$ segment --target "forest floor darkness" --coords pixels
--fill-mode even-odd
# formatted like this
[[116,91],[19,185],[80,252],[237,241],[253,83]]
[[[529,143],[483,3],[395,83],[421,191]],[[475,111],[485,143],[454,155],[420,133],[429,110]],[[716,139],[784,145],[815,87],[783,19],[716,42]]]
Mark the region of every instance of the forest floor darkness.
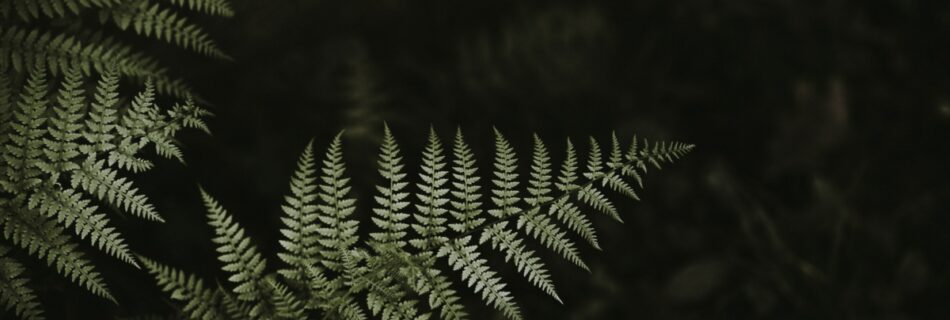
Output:
[[[945,152],[950,136],[950,2],[909,0],[757,1],[662,0],[554,2],[471,1],[281,1],[235,1],[236,17],[202,21],[236,60],[218,63],[168,52],[166,61],[210,103],[212,136],[192,132],[183,137],[187,166],[169,161],[137,179],[167,220],[165,224],[132,223],[121,226],[135,250],[179,268],[222,280],[196,184],[216,195],[270,257],[277,247],[280,205],[298,154],[312,137],[321,150],[339,130],[345,130],[346,160],[359,203],[357,216],[367,221],[376,174],[374,163],[384,120],[391,126],[409,160],[417,158],[431,124],[446,139],[460,126],[482,158],[490,156],[492,125],[506,134],[518,150],[529,150],[532,132],[554,144],[567,136],[608,138],[610,133],[695,143],[698,147],[682,161],[650,173],[639,203],[619,202],[626,224],[597,219],[603,251],[585,250],[592,274],[555,259],[550,268],[565,305],[559,304],[506,270],[527,319],[950,319],[950,205],[950,153]],[[50,310],[51,318],[91,319],[101,315],[129,316],[170,311],[149,277],[118,262],[103,269],[122,304],[117,307],[52,279],[42,297],[62,310]],[[493,318],[490,308],[476,307],[473,319]]]

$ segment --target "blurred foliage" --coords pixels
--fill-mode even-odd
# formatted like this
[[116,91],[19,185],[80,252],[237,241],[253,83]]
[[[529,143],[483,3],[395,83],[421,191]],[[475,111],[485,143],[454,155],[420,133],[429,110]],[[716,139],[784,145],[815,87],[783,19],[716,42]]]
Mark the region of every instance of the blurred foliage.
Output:
[[[327,139],[344,127],[351,168],[372,168],[383,119],[402,134],[402,141],[421,142],[430,123],[444,133],[461,125],[480,154],[489,155],[490,131],[477,132],[494,124],[513,137],[607,134],[608,127],[657,139],[676,138],[698,144],[694,154],[640,195],[649,201],[619,207],[629,218],[624,226],[601,222],[604,254],[586,253],[593,275],[571,278],[571,265],[551,265],[554,279],[561,284],[565,305],[558,306],[523,282],[511,289],[522,299],[527,319],[813,319],[941,319],[950,316],[948,205],[950,156],[943,150],[950,135],[950,61],[944,56],[950,34],[950,2],[914,0],[750,1],[660,0],[567,2],[325,1],[287,0],[283,1],[236,1],[234,22],[214,23],[222,44],[236,61],[222,66],[193,61],[180,61],[196,91],[216,105],[211,137],[184,135],[188,167],[159,166],[155,173],[139,180],[169,221],[163,226],[144,226],[129,239],[144,254],[205,276],[223,279],[211,254],[194,180],[215,191],[221,201],[243,209],[237,214],[264,253],[274,253],[281,195],[299,149],[312,137]],[[115,284],[120,309],[83,298],[66,300],[61,319],[115,313],[122,316],[168,312],[144,275],[128,273],[128,281]],[[354,185],[373,185],[376,179],[370,170],[354,173]],[[69,289],[51,283],[49,290],[70,298]],[[359,189],[353,192],[365,204],[373,190]],[[406,154],[419,154],[422,145],[403,145]],[[518,149],[531,145],[528,140],[512,140]],[[491,310],[475,310],[474,316],[491,317]],[[369,218],[364,209],[356,217]]]

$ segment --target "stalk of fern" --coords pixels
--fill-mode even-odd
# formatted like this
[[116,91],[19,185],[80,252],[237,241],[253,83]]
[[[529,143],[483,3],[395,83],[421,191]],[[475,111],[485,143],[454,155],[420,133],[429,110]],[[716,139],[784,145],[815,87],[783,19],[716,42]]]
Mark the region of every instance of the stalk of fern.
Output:
[[[507,281],[489,265],[488,257],[496,256],[513,265],[526,280],[557,301],[561,301],[545,263],[537,254],[537,250],[550,250],[586,270],[575,237],[599,249],[598,240],[588,213],[595,212],[623,221],[605,191],[615,192],[635,200],[649,166],[659,169],[661,163],[672,162],[694,149],[693,145],[674,142],[651,143],[635,139],[625,152],[614,134],[604,155],[599,141],[589,138],[590,148],[582,169],[574,143],[567,139],[566,155],[556,178],[548,147],[535,135],[527,180],[518,175],[518,155],[510,142],[495,129],[495,153],[490,180],[483,182],[471,147],[466,142],[460,129],[456,131],[449,154],[435,131],[431,129],[416,180],[409,178],[398,143],[387,125],[378,163],[381,183],[377,186],[371,226],[367,237],[360,239],[359,222],[353,218],[355,206],[342,158],[340,134],[331,141],[319,167],[311,141],[302,152],[283,206],[281,249],[276,262],[264,258],[236,220],[203,189],[202,194],[222,266],[232,286],[211,286],[194,276],[142,257],[143,264],[173,300],[182,301],[181,316],[191,319],[300,319],[304,318],[357,319],[375,318],[386,319],[468,319],[458,291],[461,287],[479,296],[483,302],[511,319],[522,319],[521,311],[507,285]],[[532,248],[527,244],[537,242],[544,248]]]

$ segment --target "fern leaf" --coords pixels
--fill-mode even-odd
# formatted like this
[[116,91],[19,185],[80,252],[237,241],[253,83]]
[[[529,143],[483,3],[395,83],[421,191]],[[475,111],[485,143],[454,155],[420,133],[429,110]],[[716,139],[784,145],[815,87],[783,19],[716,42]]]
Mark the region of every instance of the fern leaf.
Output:
[[476,245],[469,245],[471,237],[467,236],[460,239],[455,240],[441,247],[438,253],[438,257],[447,257],[449,265],[455,270],[461,272],[462,279],[469,287],[473,289],[475,294],[480,294],[482,299],[489,305],[494,307],[510,319],[521,319],[520,308],[516,305],[510,292],[504,290],[506,284],[502,282],[499,276],[486,265],[486,260],[480,257]]
[[81,75],[77,69],[70,69],[65,72],[65,78],[59,91],[57,104],[53,109],[54,116],[48,122],[48,137],[43,140],[44,146],[43,150],[46,160],[41,168],[45,172],[52,175],[54,181],[62,173],[74,170],[79,167],[71,160],[79,155],[78,145],[76,141],[81,135],[80,130],[82,126],[81,121],[84,104],[84,92],[81,87],[83,83]]
[[169,0],[168,1],[177,6],[189,8],[188,9],[205,13],[212,15],[217,15],[226,17],[230,17],[234,15],[234,13],[228,0]]
[[43,126],[47,119],[44,115],[47,109],[47,86],[45,70],[41,66],[30,74],[16,110],[13,115],[14,121],[11,125],[12,131],[9,137],[10,141],[4,146],[2,155],[6,166],[5,174],[11,185],[7,189],[26,190],[30,189],[41,183],[38,177],[41,173],[37,165],[41,163],[42,147],[42,137],[47,133]]
[[208,289],[208,286],[195,275],[186,273],[161,264],[149,259],[139,256],[139,261],[141,261],[146,271],[152,275],[156,280],[162,291],[170,294],[171,299],[184,302],[185,306],[181,309],[189,319],[211,320],[218,319],[229,319],[229,317],[216,308],[216,303],[219,299],[216,290]]
[[66,227],[74,227],[74,233],[82,239],[89,238],[90,243],[106,253],[132,265],[138,267],[127,245],[113,226],[108,226],[109,220],[105,214],[95,213],[97,207],[90,204],[90,201],[82,198],[82,194],[72,189],[65,189],[61,190],[50,188],[42,188],[29,199],[29,209],[34,209],[50,217],[55,217],[57,221]]
[[119,28],[124,30],[131,25],[133,30],[140,35],[151,37],[215,58],[224,59],[230,59],[217,45],[202,28],[190,22],[184,17],[170,9],[164,8],[157,3],[152,4],[148,1],[138,0],[140,1],[130,1],[125,5],[113,11],[113,19]]
[[213,228],[216,236],[212,241],[218,246],[217,250],[219,254],[218,260],[224,264],[222,270],[230,273],[229,281],[237,285],[232,291],[237,295],[238,300],[249,302],[253,304],[250,314],[253,318],[266,312],[266,299],[265,294],[266,288],[263,282],[263,273],[267,263],[260,255],[255,246],[251,243],[251,239],[245,236],[245,232],[217,202],[203,190],[201,190],[203,201],[208,212],[209,225]]
[[355,199],[346,197],[351,189],[348,185],[350,179],[344,177],[345,169],[342,157],[341,132],[333,139],[322,163],[320,182],[318,186],[318,195],[320,202],[318,209],[320,213],[317,217],[323,225],[316,230],[319,236],[318,241],[321,246],[320,253],[323,258],[322,263],[332,270],[339,270],[342,260],[341,255],[358,241],[358,221],[349,219],[355,210]]
[[297,300],[289,289],[272,278],[267,278],[266,281],[273,293],[274,307],[274,311],[276,318],[283,319],[302,319],[306,318],[301,302]]
[[130,180],[123,177],[118,177],[118,172],[105,167],[105,160],[96,161],[92,158],[87,158],[78,169],[71,175],[71,188],[80,187],[89,194],[94,195],[98,199],[120,208],[124,211],[147,220],[153,221],[164,222],[162,218],[156,211],[153,205],[149,204],[146,196],[139,193]]
[[503,135],[496,129],[494,129],[495,139],[495,157],[492,183],[493,187],[491,191],[492,195],[491,200],[498,208],[488,210],[488,213],[497,218],[505,218],[519,211],[516,205],[519,201],[517,186],[519,185],[517,171],[517,158],[514,149]]
[[427,146],[423,153],[423,160],[420,177],[422,182],[417,184],[419,191],[416,195],[419,201],[416,207],[416,212],[413,216],[416,222],[411,226],[421,238],[409,241],[413,246],[421,250],[426,250],[434,248],[439,244],[448,240],[442,235],[447,228],[445,226],[448,220],[444,215],[448,210],[443,207],[449,202],[445,196],[450,191],[444,187],[448,180],[444,153],[442,145],[433,128],[431,126]]
[[121,74],[143,82],[147,79],[152,79],[160,93],[183,97],[189,95],[191,91],[181,80],[169,76],[166,69],[159,67],[157,61],[111,38],[95,36],[85,41],[73,36],[14,26],[6,27],[0,25],[0,72],[16,71],[21,73],[40,65],[50,70],[53,75],[59,75],[61,70],[76,68],[82,70],[82,74],[89,75],[93,71],[101,73],[113,67]]
[[484,243],[490,241],[493,248],[505,253],[505,262],[512,261],[520,273],[526,277],[528,281],[556,299],[559,302],[563,303],[557,294],[549,273],[540,259],[535,255],[534,251],[527,249],[519,237],[517,233],[506,228],[508,222],[499,222],[485,229],[481,236],[479,242]]
[[19,318],[27,320],[34,320],[43,319],[42,310],[33,290],[27,286],[28,279],[23,275],[25,268],[18,262],[11,257],[7,256],[10,248],[0,245],[0,304],[8,311],[12,310]]
[[481,187],[477,184],[481,178],[477,175],[476,161],[471,149],[464,140],[460,127],[456,132],[453,149],[452,188],[451,214],[456,222],[449,224],[450,228],[459,233],[466,233],[482,225],[486,219],[480,217],[482,211],[479,191]]
[[394,244],[401,247],[405,245],[406,228],[410,226],[403,221],[410,216],[404,210],[409,205],[408,198],[410,193],[403,191],[409,182],[404,182],[406,175],[403,171],[404,166],[397,143],[387,124],[384,128],[384,137],[378,162],[379,172],[384,180],[384,185],[377,185],[376,188],[379,194],[373,198],[379,207],[373,209],[374,215],[371,220],[379,227],[380,231],[369,234],[375,241],[384,244]]
[[118,118],[117,114],[118,110],[118,88],[119,76],[117,72],[114,68],[108,68],[101,76],[97,83],[95,95],[88,114],[89,118],[85,120],[85,129],[82,134],[84,138],[90,144],[84,144],[79,147],[82,152],[87,154],[105,152],[112,150],[116,147],[113,141],[116,138],[114,132]]
[[541,206],[555,199],[550,196],[552,190],[551,159],[547,148],[538,136],[534,134],[534,148],[528,190],[529,197],[524,200],[533,208],[518,217],[517,228],[541,242],[544,246],[561,255],[566,259],[586,269],[587,267],[579,256],[579,252],[573,241],[569,239],[564,231],[548,217],[540,214]]
[[[549,213],[555,215],[557,219],[588,242],[590,245],[599,250],[601,249],[595,230],[587,217],[581,213],[580,209],[572,203],[568,201],[569,197],[565,196],[560,198],[551,205]],[[585,269],[589,269],[584,265],[578,265]]]
[[280,230],[285,239],[278,241],[283,249],[277,256],[289,267],[279,270],[280,274],[289,279],[300,280],[304,279],[310,267],[314,265],[318,259],[318,247],[315,222],[317,218],[316,193],[315,161],[313,155],[312,142],[309,142],[297,162],[297,168],[291,179],[290,188],[291,194],[285,197],[285,203],[282,207],[285,216],[280,218],[285,226]]
[[54,221],[44,219],[41,214],[12,203],[0,206],[0,210],[7,211],[0,215],[0,220],[4,238],[41,260],[67,278],[95,294],[115,302],[114,298],[109,292],[100,275],[78,249],[76,244],[70,242],[70,237],[65,235],[65,231]]

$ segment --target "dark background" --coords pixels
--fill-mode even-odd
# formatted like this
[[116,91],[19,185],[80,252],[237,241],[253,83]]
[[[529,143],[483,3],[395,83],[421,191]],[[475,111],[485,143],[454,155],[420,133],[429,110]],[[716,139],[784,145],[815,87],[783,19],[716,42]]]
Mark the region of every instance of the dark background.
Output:
[[[337,131],[344,130],[348,167],[359,201],[358,218],[367,221],[376,174],[374,164],[383,121],[389,122],[411,164],[418,156],[430,124],[447,140],[459,125],[486,165],[491,153],[492,125],[505,132],[526,160],[532,133],[537,132],[558,152],[565,136],[607,138],[613,129],[621,135],[684,141],[698,145],[691,155],[648,176],[641,203],[619,202],[625,225],[597,218],[604,253],[584,248],[591,275],[545,252],[564,305],[558,304],[505,267],[506,276],[528,319],[947,319],[950,315],[950,282],[947,141],[950,136],[950,63],[947,53],[950,30],[950,7],[946,1],[885,0],[821,1],[763,0],[748,1],[666,0],[558,2],[507,1],[234,1],[237,16],[232,19],[201,19],[236,61],[216,62],[159,46],[153,48],[208,101],[216,117],[209,121],[214,136],[193,132],[183,135],[187,165],[161,161],[154,171],[135,177],[168,222],[156,225],[131,219],[119,224],[133,247],[145,255],[223,283],[196,186],[201,184],[241,222],[274,264],[281,203],[298,154],[311,137],[321,151]],[[117,307],[51,275],[40,294],[53,318],[89,319],[170,313],[172,309],[150,278],[124,264],[102,257],[103,272],[121,304]],[[466,299],[475,318],[499,318],[476,299]]]

